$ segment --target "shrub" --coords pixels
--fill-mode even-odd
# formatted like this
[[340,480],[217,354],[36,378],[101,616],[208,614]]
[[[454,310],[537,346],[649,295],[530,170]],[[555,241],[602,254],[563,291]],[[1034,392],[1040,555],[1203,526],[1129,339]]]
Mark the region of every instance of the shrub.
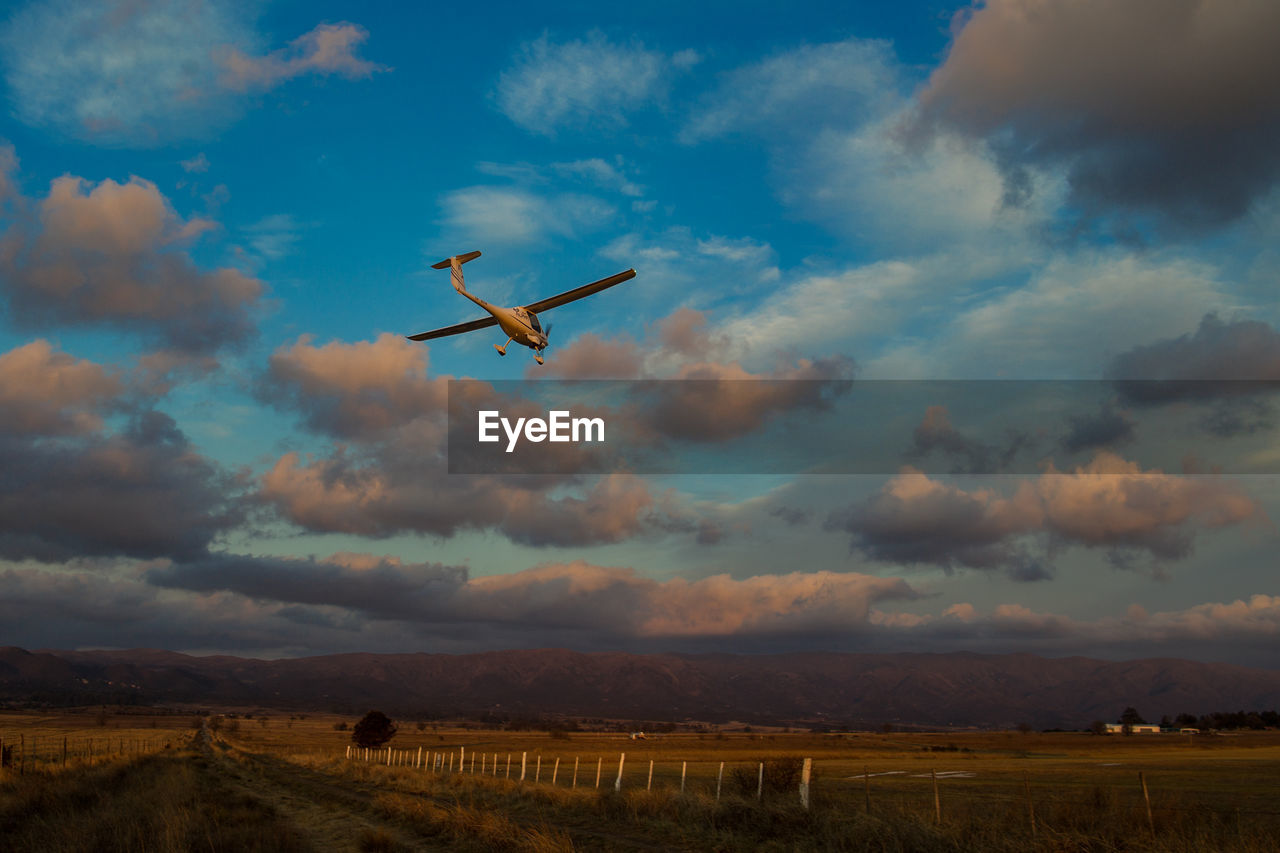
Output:
[[393,738],[397,731],[397,725],[380,711],[371,710],[356,724],[353,730],[352,740],[360,747],[369,748],[376,748],[382,746]]

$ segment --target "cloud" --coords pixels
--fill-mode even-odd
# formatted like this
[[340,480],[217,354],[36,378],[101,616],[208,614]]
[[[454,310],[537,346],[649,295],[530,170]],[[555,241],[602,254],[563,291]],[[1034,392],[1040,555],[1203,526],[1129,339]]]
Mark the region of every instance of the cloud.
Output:
[[844,356],[809,359],[779,355],[774,368],[753,373],[735,362],[714,361],[710,357],[724,348],[725,341],[708,327],[704,313],[682,307],[657,322],[642,343],[626,338],[606,341],[593,334],[580,335],[566,347],[555,349],[542,373],[565,379],[601,379],[644,380],[622,387],[627,399],[620,406],[620,419],[638,431],[633,440],[671,439],[698,442],[722,442],[753,433],[774,419],[795,412],[829,409],[834,398],[847,391],[856,366]]
[[851,39],[841,42],[802,46],[725,74],[716,89],[706,95],[681,132],[681,140],[690,144],[746,130],[766,135],[811,134],[814,127],[830,121],[858,123],[868,115],[881,114],[894,99],[900,88],[895,58],[888,41]]
[[902,564],[935,564],[949,571],[957,567],[989,569],[1024,565],[1031,559],[1015,538],[1042,525],[1045,517],[1029,485],[1023,484],[1011,499],[987,488],[968,491],[938,481],[907,468],[867,501],[829,515],[826,528],[851,532],[855,546],[873,559]]
[[1160,559],[1178,559],[1191,554],[1195,527],[1214,528],[1233,526],[1257,517],[1262,512],[1255,501],[1230,483],[1213,478],[1181,477],[1154,471],[1142,472],[1138,465],[1107,452],[1099,452],[1090,463],[1067,474],[1058,474],[1052,467],[1037,481],[1037,491],[1044,508],[1046,528],[1063,540],[1091,547],[1128,548],[1147,552]]
[[958,463],[952,473],[992,473],[1007,470],[1014,457],[1029,441],[1029,437],[1025,432],[1008,431],[1006,447],[998,448],[963,435],[951,424],[949,412],[945,406],[935,405],[928,407],[921,422],[913,431],[912,444],[905,455],[907,459],[918,460],[926,458],[936,451],[947,457],[957,459]]
[[217,58],[222,67],[221,85],[234,92],[271,89],[286,81],[308,74],[328,75],[335,74],[351,79],[367,78],[389,68],[357,57],[354,50],[370,36],[365,29],[352,23],[342,22],[335,24],[322,24],[294,40],[289,47],[261,56],[248,55],[231,44],[216,52]]
[[52,439],[0,437],[0,558],[55,561],[87,556],[195,558],[204,553],[213,540],[242,520],[234,501],[235,484],[211,462],[196,453],[170,416],[144,409],[131,416],[126,428],[115,434],[96,433]]
[[1132,442],[1136,436],[1135,423],[1128,413],[1118,408],[1111,402],[1101,403],[1096,412],[1069,416],[1070,429],[1060,442],[1060,446],[1068,453],[1104,448],[1113,449],[1121,445]]
[[16,117],[28,125],[53,128],[73,138],[110,146],[159,146],[175,140],[207,137],[236,119],[242,107],[240,93],[249,89],[262,90],[303,74],[341,74],[348,77],[364,77],[381,68],[356,57],[353,50],[367,35],[353,24],[322,24],[293,42],[289,48],[260,56],[266,39],[254,28],[248,5],[218,0],[191,3],[168,0],[141,3],[128,0],[88,4],[65,0],[31,2],[12,16],[0,34],[0,54]]
[[1021,169],[1046,165],[1067,170],[1072,204],[1088,214],[1151,213],[1184,227],[1217,224],[1237,218],[1273,185],[1280,170],[1280,88],[1280,62],[1269,35],[1280,26],[1280,8],[1268,1],[1178,0],[1172,4],[998,0],[971,11],[953,41],[946,60],[919,96],[921,128],[950,127],[989,141],[999,150],[1005,174],[1015,181]]
[[385,333],[374,341],[349,343],[335,341],[315,347],[310,336],[302,336],[293,345],[280,347],[270,356],[267,372],[258,383],[257,395],[280,409],[298,411],[311,429],[340,438],[368,438],[399,428],[419,417],[443,418],[447,399],[447,377],[427,378],[428,349],[395,334]]
[[[1148,402],[1185,398],[1211,398],[1233,393],[1253,382],[1272,382],[1280,380],[1280,332],[1267,323],[1243,319],[1225,322],[1215,312],[1203,316],[1195,332],[1138,346],[1116,355],[1106,371],[1123,395],[1135,401]],[[1123,380],[1159,380],[1155,382],[1127,382]]]
[[74,435],[95,432],[101,428],[103,415],[115,409],[125,386],[119,374],[98,364],[57,351],[45,340],[36,340],[0,355],[0,433],[23,435]]
[[535,133],[552,137],[560,129],[587,128],[597,131],[627,126],[627,114],[664,99],[672,76],[694,65],[699,57],[689,50],[669,56],[634,42],[629,45],[613,43],[600,31],[592,31],[583,39],[554,43],[547,34],[521,46],[511,66],[500,74],[494,96],[498,107],[511,121]]
[[[933,564],[948,570],[961,566],[986,569],[1003,568],[1017,575],[1026,573],[1028,564],[1042,562],[1028,556],[1028,535],[1047,534],[1053,547],[1072,545],[1146,554],[1154,559],[1175,560],[1190,555],[1197,531],[1238,525],[1259,517],[1261,510],[1256,502],[1232,483],[1214,478],[1183,477],[1147,470],[1110,452],[1098,452],[1089,464],[1059,473],[1052,465],[1038,479],[1021,481],[1011,497],[990,489],[964,490],[907,468],[866,501],[830,515],[826,527],[851,533],[853,546],[875,559],[905,564]],[[1048,571],[1039,565],[1036,575]]]
[[34,210],[20,217],[0,238],[0,290],[6,295],[14,322],[24,328],[107,326],[139,333],[167,347],[187,352],[208,352],[245,342],[255,331],[253,316],[263,289],[260,282],[228,267],[206,271],[198,268],[184,246],[215,225],[206,219],[181,219],[153,183],[135,176],[122,185],[108,178],[95,186],[78,177],[64,176],[53,180],[48,195],[34,204]]
[[1271,430],[1277,419],[1272,400],[1280,374],[1280,332],[1265,322],[1250,320],[1222,321],[1216,313],[1204,314],[1195,332],[1134,347],[1115,356],[1106,370],[1120,398],[1135,405],[1154,406],[1185,402],[1207,406],[1199,426],[1211,434],[1223,438]]
[[586,160],[552,163],[550,169],[561,177],[574,178],[586,181],[599,188],[617,192],[625,196],[636,197],[643,195],[645,189],[627,178],[622,169],[599,158],[591,158]]
[[633,569],[576,562],[547,564],[504,575],[472,577],[464,569],[365,554],[337,554],[320,560],[220,554],[192,562],[94,563],[83,561],[61,568],[9,568],[0,570],[0,620],[28,647],[100,646],[104,629],[118,646],[249,653],[272,657],[331,651],[395,651],[429,642],[434,650],[468,652],[502,647],[634,648],[644,650],[753,648],[822,650],[847,649],[1030,651],[1051,655],[1088,654],[1109,658],[1178,654],[1206,660],[1253,657],[1264,666],[1280,633],[1280,596],[1261,594],[1158,611],[1131,604],[1123,615],[1083,619],[1009,602],[981,608],[964,601],[946,604],[937,615],[892,610],[892,603],[924,600],[919,592],[900,579],[825,572],[776,573],[735,580],[722,575],[698,580],[645,578]]
[[495,530],[516,543],[532,546],[577,546],[615,543],[668,529],[671,522],[642,479],[622,474],[605,475],[579,494],[553,497],[550,490],[565,483],[565,478],[514,478],[507,482],[495,476],[449,476],[438,446],[430,450],[430,456],[414,457],[406,442],[377,449],[371,461],[363,462],[339,451],[324,459],[304,459],[294,452],[281,457],[262,479],[259,498],[275,507],[284,519],[308,530],[384,537],[407,531],[445,537],[467,530]]
[[247,239],[252,254],[265,261],[274,261],[285,257],[292,253],[299,239],[300,224],[289,214],[274,214],[244,227],[243,231]]
[[[1008,288],[994,288],[961,303],[938,334],[892,347],[864,364],[869,374],[894,378],[918,376],[961,378],[1073,378],[1101,376],[1114,354],[1158,340],[1197,321],[1207,306],[1228,306],[1233,304],[1216,268],[1187,256],[1132,253],[1113,249],[1078,251],[1053,256],[1033,270],[1025,284]],[[940,268],[912,266],[907,282],[926,289],[943,274]],[[778,313],[804,311],[805,305],[791,307],[802,293],[780,295]],[[867,296],[831,294],[833,299],[861,302]],[[816,316],[812,320],[820,334],[832,321]],[[882,283],[868,282],[867,288],[886,289]],[[868,277],[860,271],[854,279],[860,283]],[[800,333],[798,329],[787,331],[788,339]],[[774,322],[796,323],[788,316]]]
[[179,164],[186,173],[204,173],[208,171],[210,164],[206,156],[202,151],[188,160],[182,160]]
[[297,604],[332,606],[359,612],[369,618],[417,621],[444,617],[443,602],[455,594],[459,586],[467,582],[466,568],[437,564],[405,565],[395,557],[376,558],[371,555],[340,553],[323,560],[262,557],[218,553],[197,560],[152,568],[145,573],[146,580],[153,585],[203,592],[229,591],[260,601],[266,600]]
[[607,339],[595,333],[587,332],[579,335],[567,346],[549,350],[550,356],[543,372],[545,376],[566,379],[616,379],[625,380],[638,378],[643,371],[644,354],[636,341],[626,336],[614,336]]
[[1025,191],[1014,193],[986,143],[957,133],[937,134],[927,142],[905,145],[901,128],[914,108],[909,92],[915,87],[912,70],[899,64],[888,41],[854,39],[818,45],[803,45],[727,73],[691,114],[679,137],[688,144],[746,133],[765,142],[769,150],[773,185],[782,203],[846,238],[867,245],[917,251],[952,243],[968,248],[983,240],[985,253],[1006,256],[1026,252],[1027,232],[1042,225],[1059,194],[1050,175],[1028,172],[1025,183],[1039,192],[1031,205]]
[[642,577],[630,568],[602,567],[581,561],[543,565],[507,574],[470,578],[465,569],[434,564],[405,565],[394,559],[340,553],[323,561],[220,555],[189,564],[175,564],[147,571],[147,581],[161,586],[205,592],[228,591],[259,600],[341,607],[374,619],[393,619],[443,627],[450,625],[463,629],[499,625],[533,638],[551,631],[585,631],[597,641],[643,638],[739,637],[850,633],[866,630],[870,606],[877,601],[916,599],[917,593],[902,580],[826,572],[761,575],[739,580],[722,575],[691,581],[678,578],[662,581]]
[[474,186],[452,191],[441,199],[442,223],[463,238],[478,243],[529,243],[555,237],[571,239],[604,227],[613,220],[616,210],[612,205],[592,196],[574,193],[562,193],[544,196],[516,187]]
[[[619,473],[584,483],[570,473],[537,477],[457,476],[448,475],[446,422],[447,378],[426,376],[427,348],[387,333],[372,342],[313,344],[308,337],[276,350],[256,390],[260,398],[283,410],[297,412],[312,431],[352,443],[335,447],[327,456],[306,458],[294,452],[282,456],[261,479],[258,498],[290,522],[308,530],[383,537],[406,531],[449,537],[465,530],[494,530],[521,544],[536,546],[602,544],[689,527],[682,508],[652,493],[644,480]],[[559,445],[538,450],[552,471],[574,471],[573,456],[556,457]],[[500,407],[507,416],[532,415],[531,402],[504,398]],[[472,388],[485,399],[475,405],[494,409],[497,398],[491,386]]]

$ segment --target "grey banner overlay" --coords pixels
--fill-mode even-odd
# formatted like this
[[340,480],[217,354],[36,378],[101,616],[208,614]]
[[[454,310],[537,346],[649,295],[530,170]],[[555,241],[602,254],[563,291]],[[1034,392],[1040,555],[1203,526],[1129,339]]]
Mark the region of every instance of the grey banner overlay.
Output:
[[[1279,429],[1280,383],[1266,381],[1064,380],[696,380],[450,380],[448,400],[448,469],[451,474],[790,474],[813,473],[886,475],[909,467],[927,474],[1038,474],[1088,468],[1100,456],[1122,459],[1142,469],[1178,474],[1280,474]],[[509,432],[524,418],[548,420],[558,411],[564,436],[571,436],[571,419],[580,420],[579,441],[535,441],[521,429],[513,447]],[[497,441],[480,442],[480,412],[491,412],[489,433]],[[597,420],[603,423],[603,441],[584,439],[598,437]]]

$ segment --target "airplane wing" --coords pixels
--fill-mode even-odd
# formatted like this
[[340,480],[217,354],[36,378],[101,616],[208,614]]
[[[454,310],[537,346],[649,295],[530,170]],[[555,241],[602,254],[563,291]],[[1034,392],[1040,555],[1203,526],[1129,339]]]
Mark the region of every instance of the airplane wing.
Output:
[[595,282],[587,284],[529,305],[523,306],[526,310],[537,314],[588,296],[633,278],[636,274],[634,268],[625,271]]
[[429,340],[468,332],[497,325],[497,321],[492,315],[483,318],[406,337],[410,340],[417,341]]

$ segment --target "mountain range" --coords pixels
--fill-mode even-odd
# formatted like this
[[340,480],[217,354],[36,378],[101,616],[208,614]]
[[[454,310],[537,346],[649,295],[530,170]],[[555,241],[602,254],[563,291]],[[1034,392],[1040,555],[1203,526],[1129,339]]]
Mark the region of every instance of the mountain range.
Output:
[[1280,671],[1174,659],[1145,659],[1116,662],[1079,657],[1047,658],[1034,655],[797,653],[767,655],[586,653],[557,649],[497,651],[472,654],[344,654],[273,660],[220,656],[194,656],[159,650],[68,651],[0,647],[0,703],[57,706],[104,704],[234,707],[361,713],[374,707],[407,718],[481,714],[524,717],[555,716],[620,720],[738,722],[861,728],[893,725],[1084,727],[1094,720],[1114,721],[1125,707],[1134,707],[1151,720],[1166,714],[1280,708]]

